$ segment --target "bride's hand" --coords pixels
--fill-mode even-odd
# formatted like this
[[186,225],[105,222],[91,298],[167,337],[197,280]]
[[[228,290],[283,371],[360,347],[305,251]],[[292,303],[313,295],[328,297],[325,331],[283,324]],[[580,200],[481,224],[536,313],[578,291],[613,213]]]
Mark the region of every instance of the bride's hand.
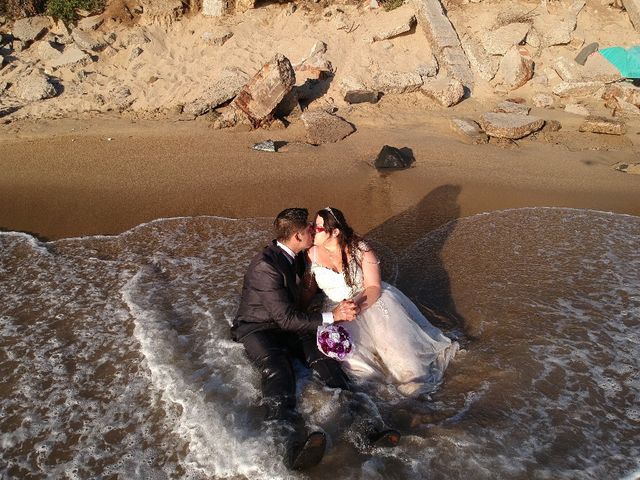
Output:
[[334,308],[332,312],[334,321],[353,321],[356,317],[360,310],[359,306],[355,304],[352,300],[343,300]]

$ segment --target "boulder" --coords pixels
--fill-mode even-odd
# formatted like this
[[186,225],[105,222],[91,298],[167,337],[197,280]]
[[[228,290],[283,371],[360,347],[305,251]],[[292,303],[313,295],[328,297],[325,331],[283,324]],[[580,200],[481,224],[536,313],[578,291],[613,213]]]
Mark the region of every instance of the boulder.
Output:
[[83,66],[93,61],[92,60],[91,56],[75,45],[67,45],[59,57],[51,62],[50,66],[55,69],[67,67]]
[[288,58],[278,53],[271,62],[266,63],[256,75],[240,91],[233,102],[234,108],[244,113],[251,124],[254,128],[271,120],[272,114],[285,95],[290,92],[295,83],[295,72]]
[[534,63],[527,50],[523,47],[513,46],[502,59],[499,69],[496,76],[496,81],[504,86],[509,90],[514,90],[522,86],[533,77],[534,69]]
[[340,90],[343,97],[346,102],[351,104],[364,103],[377,103],[379,96],[379,92],[375,90],[367,88],[361,81],[352,77],[344,77],[340,83]]
[[84,50],[99,51],[105,48],[108,44],[104,36],[97,34],[93,32],[84,31],[77,28],[72,31],[71,35],[74,41],[80,48]]
[[567,104],[565,107],[565,112],[572,114],[581,116],[585,116],[585,117],[590,115],[590,113],[586,106],[579,104],[571,103],[573,104]]
[[384,71],[386,72],[381,72],[374,76],[373,80],[374,86],[377,90],[381,91],[387,94],[399,94],[418,91],[421,87],[423,83],[423,79],[419,74],[412,72],[402,72]]
[[62,54],[62,52],[52,46],[52,44],[48,41],[41,41],[34,47],[38,57],[43,61],[50,62],[58,59]]
[[414,15],[408,12],[402,11],[402,16],[396,16],[396,18],[391,19],[385,16],[385,28],[372,36],[372,41],[375,42],[389,39],[410,31],[416,24],[416,19]]
[[532,103],[537,107],[547,108],[553,106],[554,102],[554,96],[544,93],[539,93],[532,96]]
[[402,150],[385,144],[374,161],[374,166],[378,169],[401,169],[410,167],[415,160],[408,149]]
[[309,144],[318,145],[328,143],[334,143],[343,139],[355,131],[355,127],[351,124],[342,118],[322,110],[307,110],[300,117],[305,127],[307,140]]
[[216,46],[222,46],[228,40],[233,36],[233,32],[225,28],[218,28],[208,31],[204,32],[201,37],[204,42]]
[[488,112],[481,116],[480,124],[484,130],[489,136],[494,137],[512,139],[519,139],[541,129],[544,125],[544,120],[533,116],[519,114],[501,113]]
[[17,86],[17,96],[23,100],[31,102],[50,98],[57,95],[57,91],[54,85],[50,81],[48,76],[37,72],[34,72],[25,78],[21,79]]
[[434,99],[441,105],[445,107],[449,107],[458,104],[464,97],[464,87],[458,79],[442,77],[441,78],[429,79],[422,85],[421,91],[426,95]]
[[480,42],[475,39],[468,36],[462,36],[461,41],[462,47],[467,57],[471,67],[480,77],[487,81],[493,80],[499,67],[499,61],[498,57],[488,54]]
[[520,44],[525,38],[530,28],[529,23],[512,23],[492,31],[485,32],[480,38],[482,45],[488,54],[495,55],[504,55],[512,46]]
[[587,82],[563,82],[557,85],[553,89],[553,93],[560,97],[583,97],[593,95],[604,86],[604,83],[589,81]]
[[604,100],[617,99],[630,103],[640,108],[640,88],[628,83],[616,83],[607,86],[602,96]]
[[484,133],[479,125],[474,120],[466,118],[451,118],[450,125],[453,131],[457,133],[466,143],[475,144],[483,144],[488,143],[488,136]]
[[247,82],[248,76],[242,71],[238,69],[230,69],[224,71],[220,77],[209,86],[206,90],[199,98],[192,102],[184,105],[183,112],[187,115],[196,116],[200,116],[233,99],[240,91]]
[[604,117],[592,116],[594,117],[589,117],[580,125],[579,130],[581,132],[588,132],[601,134],[618,135],[624,135],[626,132],[626,127],[625,123],[619,120]]
[[12,34],[14,38],[20,40],[24,46],[29,46],[34,41],[42,37],[51,26],[50,18],[43,16],[33,16],[16,20],[12,29]]
[[510,113],[516,113],[524,115],[528,115],[530,111],[530,107],[527,106],[527,105],[507,100],[500,103],[494,108],[493,112]]

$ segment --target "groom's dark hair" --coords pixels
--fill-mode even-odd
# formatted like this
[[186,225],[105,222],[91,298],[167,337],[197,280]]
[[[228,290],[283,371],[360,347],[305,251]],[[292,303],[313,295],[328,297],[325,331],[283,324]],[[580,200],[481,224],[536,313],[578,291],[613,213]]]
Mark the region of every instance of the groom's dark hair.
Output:
[[307,227],[308,210],[304,208],[287,208],[278,214],[274,222],[274,229],[277,240],[282,241],[288,240],[291,236]]

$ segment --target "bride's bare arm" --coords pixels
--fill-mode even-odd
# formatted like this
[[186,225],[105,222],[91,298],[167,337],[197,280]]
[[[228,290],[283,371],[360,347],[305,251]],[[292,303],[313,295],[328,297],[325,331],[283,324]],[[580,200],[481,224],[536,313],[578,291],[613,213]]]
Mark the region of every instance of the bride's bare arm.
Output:
[[381,290],[381,277],[378,259],[372,250],[368,250],[363,253],[362,263],[364,290],[361,294],[357,295],[354,300],[359,306],[361,311],[367,309],[377,301],[380,296]]

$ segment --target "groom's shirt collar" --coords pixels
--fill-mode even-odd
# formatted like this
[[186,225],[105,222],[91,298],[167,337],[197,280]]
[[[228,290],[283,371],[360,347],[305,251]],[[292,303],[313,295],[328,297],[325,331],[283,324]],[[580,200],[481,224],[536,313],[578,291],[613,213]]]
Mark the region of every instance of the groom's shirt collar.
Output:
[[287,258],[292,265],[296,256],[292,250],[281,242],[277,241],[276,244],[279,247],[286,253]]

